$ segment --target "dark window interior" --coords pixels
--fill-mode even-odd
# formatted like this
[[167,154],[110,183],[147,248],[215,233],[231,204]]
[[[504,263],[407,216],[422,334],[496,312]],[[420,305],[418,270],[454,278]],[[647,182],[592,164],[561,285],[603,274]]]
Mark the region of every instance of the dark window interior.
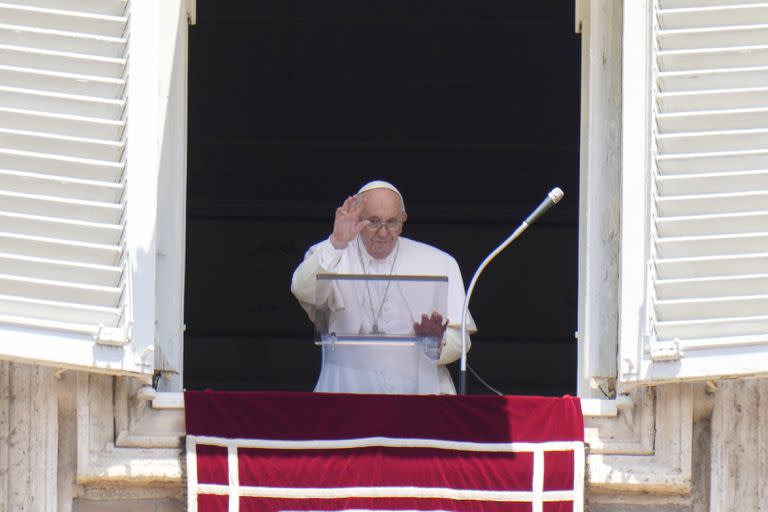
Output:
[[[580,73],[580,37],[574,33],[573,2],[532,0],[342,0],[264,1],[198,0],[197,26],[190,27],[189,74],[189,155],[186,282],[185,387],[191,389],[312,390],[319,368],[320,350],[312,344],[312,326],[289,291],[290,276],[309,245],[330,235],[333,209],[368,179],[387,179],[404,193],[409,216],[403,235],[433,244],[456,256],[467,283],[485,255],[509,235],[555,184],[563,187],[567,197],[494,261],[477,284],[471,309],[481,331],[474,338],[469,363],[490,383],[505,393],[553,395],[576,392],[577,247]],[[470,393],[488,392],[472,377],[468,378]]]

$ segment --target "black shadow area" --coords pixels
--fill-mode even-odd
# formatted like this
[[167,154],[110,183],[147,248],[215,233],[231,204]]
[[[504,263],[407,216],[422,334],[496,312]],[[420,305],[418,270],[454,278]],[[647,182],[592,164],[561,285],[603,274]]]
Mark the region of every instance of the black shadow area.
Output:
[[[189,150],[186,286],[185,383],[186,388],[310,390],[318,373],[320,351],[311,343],[312,327],[289,291],[290,275],[309,245],[329,235],[333,209],[367,179],[389,179],[404,192],[409,216],[404,235],[431,243],[455,255],[467,282],[482,259],[515,228],[555,184],[566,190],[566,198],[493,262],[476,288],[472,311],[479,327],[469,362],[487,381],[506,393],[556,395],[576,392],[576,324],[580,38],[574,31],[572,2],[532,0],[398,0],[376,1],[342,0],[268,1],[198,0],[197,26],[190,27],[189,76]],[[486,392],[472,377],[470,392]]]

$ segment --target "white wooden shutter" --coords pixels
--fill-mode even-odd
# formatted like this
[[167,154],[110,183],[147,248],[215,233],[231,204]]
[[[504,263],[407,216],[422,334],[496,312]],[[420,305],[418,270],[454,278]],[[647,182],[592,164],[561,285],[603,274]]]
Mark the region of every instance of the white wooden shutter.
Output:
[[768,372],[768,3],[745,0],[657,0],[648,5],[650,16],[625,23],[648,23],[649,135],[647,141],[649,230],[648,265],[646,271],[646,321],[639,335],[639,365],[625,364],[621,376],[625,381],[652,382],[754,374]]
[[144,340],[141,354],[131,345],[133,305],[132,288],[136,264],[127,242],[129,170],[126,161],[126,133],[130,40],[129,3],[123,0],[0,0],[0,356],[38,363],[115,372],[142,373],[152,372],[151,341]]

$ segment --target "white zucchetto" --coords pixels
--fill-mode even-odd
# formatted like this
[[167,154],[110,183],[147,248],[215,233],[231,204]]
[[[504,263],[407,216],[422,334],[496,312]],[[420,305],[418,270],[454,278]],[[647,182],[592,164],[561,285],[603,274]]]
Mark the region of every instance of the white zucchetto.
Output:
[[380,180],[376,180],[369,182],[362,186],[356,194],[361,194],[368,191],[375,189],[387,189],[392,191],[396,193],[400,198],[403,209],[404,211],[405,209],[403,196],[395,186],[390,183],[386,181]]

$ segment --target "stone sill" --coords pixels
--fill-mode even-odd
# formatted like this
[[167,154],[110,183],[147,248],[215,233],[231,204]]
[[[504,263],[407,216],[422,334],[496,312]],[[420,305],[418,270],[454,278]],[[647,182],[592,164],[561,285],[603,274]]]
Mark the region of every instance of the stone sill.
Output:
[[[616,417],[620,410],[630,409],[634,406],[630,397],[622,396],[615,400],[603,399],[581,399],[582,409],[584,417]],[[166,410],[183,410],[184,406],[183,393],[173,392],[158,392],[152,401],[152,405],[153,409]]]

